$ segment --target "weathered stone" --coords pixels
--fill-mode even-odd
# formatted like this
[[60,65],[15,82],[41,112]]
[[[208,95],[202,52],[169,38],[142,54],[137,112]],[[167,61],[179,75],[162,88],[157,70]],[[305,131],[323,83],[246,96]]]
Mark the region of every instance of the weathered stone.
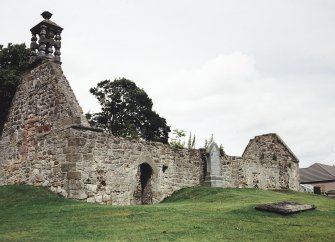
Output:
[[76,163],[62,163],[61,166],[61,170],[62,172],[75,171],[76,169]]
[[82,157],[81,154],[67,154],[66,157],[67,162],[78,162],[82,161]]
[[84,138],[74,137],[70,137],[68,140],[68,146],[84,146],[86,142],[86,139]]
[[87,154],[84,154],[83,157],[83,161],[85,161],[90,162],[94,160],[93,158],[93,154],[91,153]]
[[95,184],[87,184],[85,185],[88,192],[95,193],[97,190],[97,185]]
[[95,203],[96,201],[94,197],[89,197],[89,199],[88,197],[86,201],[90,203]]
[[81,179],[81,172],[78,172],[71,171],[67,172],[67,179],[75,179],[77,180]]
[[82,200],[87,198],[87,194],[83,191],[81,190],[69,190],[68,193],[68,197],[71,198]]
[[207,156],[207,170],[205,180],[205,185],[213,187],[223,187],[223,178],[221,174],[220,152],[219,148],[215,142],[212,142],[208,147],[206,151],[208,155]]
[[102,203],[103,199],[102,201],[103,197],[102,195],[96,195],[95,198],[95,202],[100,203]]
[[106,203],[110,201],[111,201],[111,196],[109,195],[103,195],[102,198],[102,202]]
[[267,211],[277,213],[284,215],[292,214],[294,213],[306,211],[311,210],[317,209],[315,205],[303,204],[298,203],[289,201],[287,202],[279,202],[277,203],[265,204],[258,205],[254,208],[257,210],[263,211]]
[[42,184],[43,188],[44,187],[48,186],[50,182],[47,180],[45,180]]

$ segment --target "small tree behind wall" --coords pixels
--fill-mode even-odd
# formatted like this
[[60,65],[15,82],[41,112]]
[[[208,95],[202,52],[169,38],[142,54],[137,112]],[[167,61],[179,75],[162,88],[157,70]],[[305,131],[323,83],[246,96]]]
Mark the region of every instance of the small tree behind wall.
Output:
[[181,149],[185,148],[185,141],[182,141],[182,138],[186,136],[186,132],[183,130],[174,129],[173,132],[174,137],[171,139],[170,144],[173,148]]
[[101,112],[85,115],[92,126],[104,129],[106,131],[111,133],[116,136],[136,138],[141,138],[145,140],[168,143],[170,128],[166,123],[165,119],[159,116],[156,112],[152,110],[153,103],[144,90],[137,87],[135,83],[122,77],[113,81],[107,80],[98,83],[96,87],[90,89],[90,91],[98,100],[101,106]]

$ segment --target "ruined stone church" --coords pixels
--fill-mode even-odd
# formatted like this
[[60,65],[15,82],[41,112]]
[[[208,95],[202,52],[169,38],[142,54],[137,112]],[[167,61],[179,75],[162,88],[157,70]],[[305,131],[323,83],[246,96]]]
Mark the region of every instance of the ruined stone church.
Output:
[[90,127],[61,67],[61,36],[62,28],[50,20],[51,16],[50,12],[44,12],[42,21],[31,29],[31,67],[22,77],[13,100],[0,140],[0,185],[17,184],[28,184],[47,187],[52,191],[66,197],[91,202],[120,205],[157,203],[177,190],[186,187],[203,185],[226,188],[292,189],[298,191],[298,159],[277,134],[264,134],[251,139],[241,157],[220,154],[218,146],[213,142],[209,144],[206,150],[188,149],[176,149],[161,143],[126,139],[102,132],[101,130]]

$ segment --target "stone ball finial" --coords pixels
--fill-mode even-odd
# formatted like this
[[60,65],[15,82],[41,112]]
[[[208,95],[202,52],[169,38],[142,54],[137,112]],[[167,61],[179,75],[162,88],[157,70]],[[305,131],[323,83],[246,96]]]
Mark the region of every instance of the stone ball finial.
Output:
[[48,21],[51,17],[52,15],[53,14],[48,11],[45,11],[41,14],[44,19],[48,19]]

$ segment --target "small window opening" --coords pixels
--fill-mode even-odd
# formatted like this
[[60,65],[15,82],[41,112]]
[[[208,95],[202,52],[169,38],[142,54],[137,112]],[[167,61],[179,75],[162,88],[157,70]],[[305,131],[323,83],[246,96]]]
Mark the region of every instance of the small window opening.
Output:
[[164,174],[165,172],[168,168],[168,166],[164,165],[163,164],[162,170]]

